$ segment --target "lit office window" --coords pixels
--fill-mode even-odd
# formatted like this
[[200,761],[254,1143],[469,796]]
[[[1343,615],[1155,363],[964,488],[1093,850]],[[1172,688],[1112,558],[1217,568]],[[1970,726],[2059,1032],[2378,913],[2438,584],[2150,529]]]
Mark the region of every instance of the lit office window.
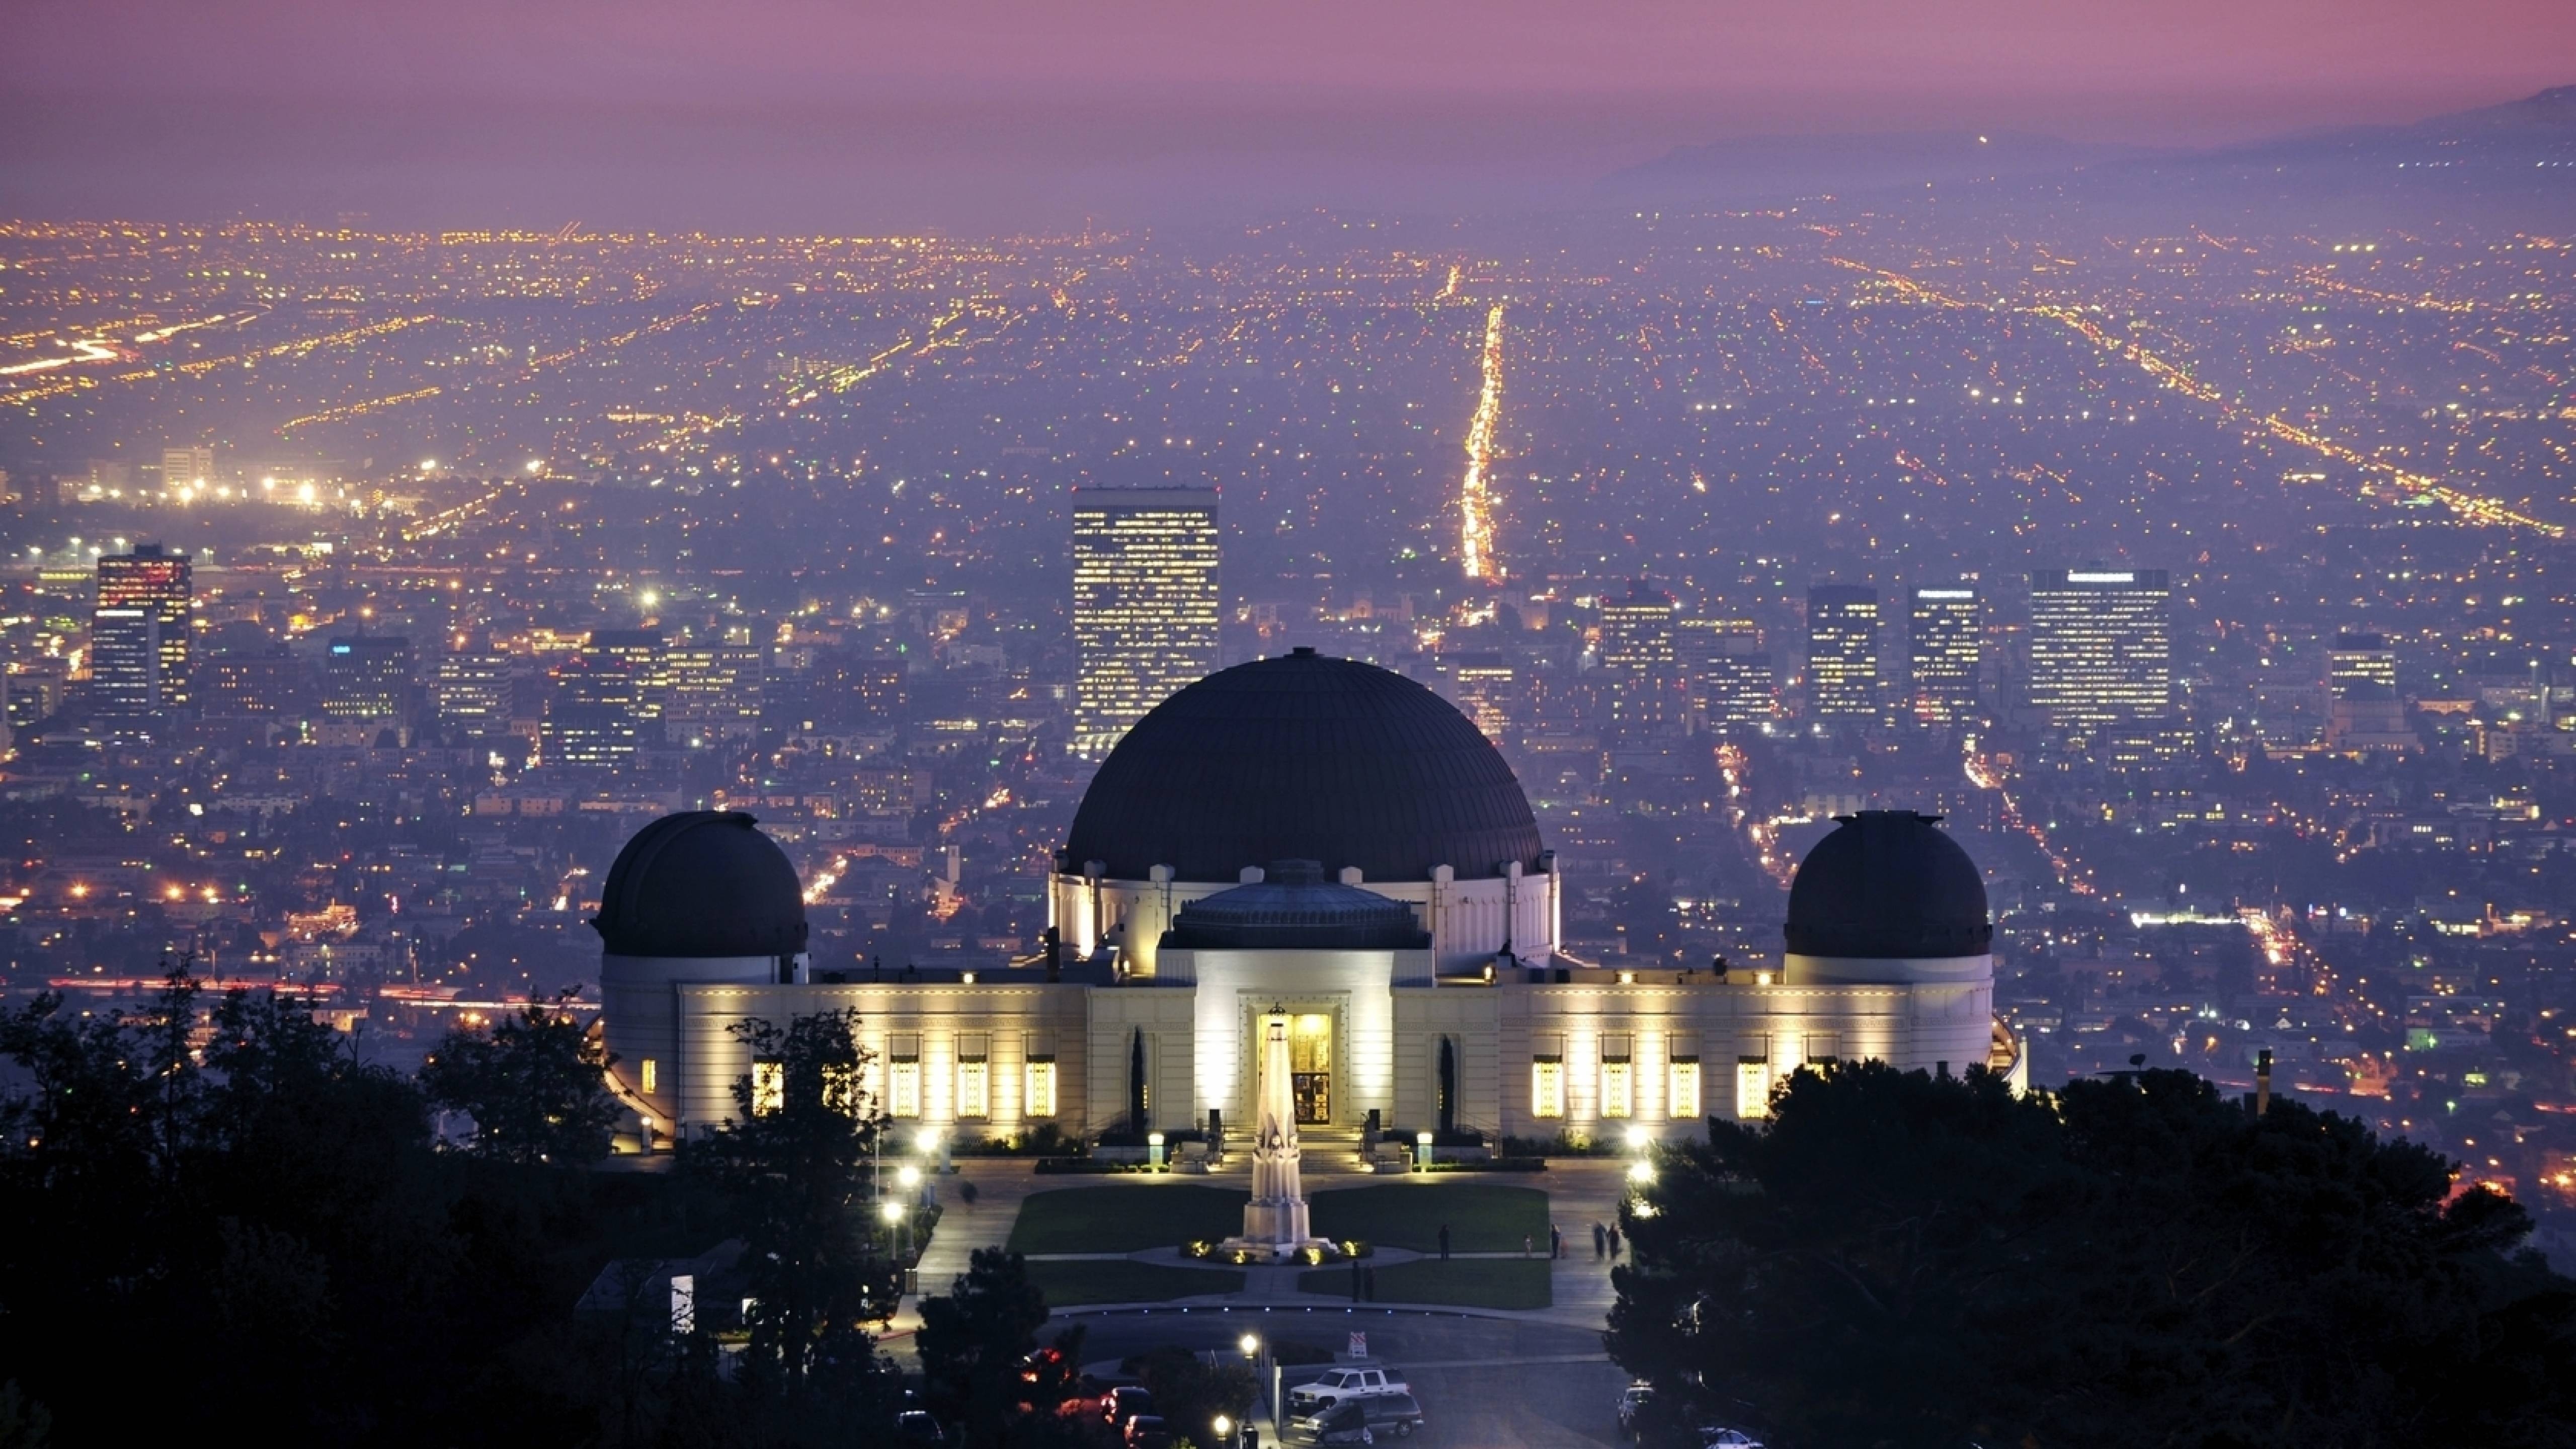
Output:
[[642,1093],[651,1094],[658,1091],[658,1061],[653,1058],[642,1058],[640,1064],[640,1085]]
[[1668,1115],[1675,1119],[1696,1119],[1702,1115],[1701,1071],[1699,1061],[1695,1058],[1670,1061],[1668,1069]]
[[1540,1119],[1561,1118],[1565,1115],[1565,1086],[1562,1060],[1554,1058],[1543,1058],[1534,1061],[1532,1071],[1532,1116]]
[[918,1118],[921,1114],[922,1083],[920,1063],[916,1060],[898,1061],[891,1064],[889,1076],[889,1115],[898,1118]]
[[1054,1117],[1057,1112],[1057,1080],[1056,1063],[1050,1059],[1028,1062],[1025,1071],[1026,1115],[1037,1117]]
[[1737,1089],[1736,1115],[1743,1119],[1757,1119],[1766,1115],[1771,1087],[1771,1072],[1768,1058],[1748,1058],[1740,1059]]
[[751,1111],[756,1115],[767,1115],[783,1110],[785,1094],[785,1075],[783,1063],[773,1058],[754,1061],[751,1076]]

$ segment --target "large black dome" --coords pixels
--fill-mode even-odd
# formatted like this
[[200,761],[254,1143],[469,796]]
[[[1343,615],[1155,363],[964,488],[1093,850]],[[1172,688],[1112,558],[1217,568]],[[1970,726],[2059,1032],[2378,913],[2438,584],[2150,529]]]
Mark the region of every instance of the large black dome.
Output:
[[599,915],[592,922],[610,953],[638,957],[718,958],[795,955],[805,950],[808,931],[799,877],[783,851],[757,828],[753,816],[739,812],[694,811],[673,814],[652,822],[629,840],[608,872]]
[[1145,880],[1154,864],[1171,865],[1180,881],[1236,881],[1243,867],[1284,859],[1317,859],[1329,870],[1355,866],[1371,881],[1420,881],[1444,863],[1463,877],[1489,876],[1511,861],[1534,870],[1542,848],[1533,813],[1507,762],[1466,717],[1426,688],[1388,670],[1301,650],[1220,671],[1178,691],[1138,722],[1106,758],[1077,811],[1061,859],[1068,872],[1096,859],[1113,879]]
[[1983,955],[1993,941],[1986,893],[1979,869],[1957,842],[1934,826],[1936,819],[1910,811],[1872,811],[1837,817],[1842,823],[1807,854],[1794,877],[1785,932],[1787,952],[1805,956],[1875,959],[1925,959]]

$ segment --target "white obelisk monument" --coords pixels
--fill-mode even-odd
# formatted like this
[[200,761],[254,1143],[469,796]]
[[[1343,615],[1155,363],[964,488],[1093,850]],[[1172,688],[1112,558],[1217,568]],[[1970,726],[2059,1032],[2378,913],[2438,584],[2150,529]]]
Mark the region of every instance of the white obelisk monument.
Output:
[[1224,1250],[1279,1261],[1316,1249],[1330,1250],[1330,1246],[1309,1233],[1309,1209],[1300,1185],[1300,1157],[1290,1059],[1288,1015],[1276,1008],[1260,1019],[1256,1085],[1256,1114],[1251,1197],[1245,1208],[1243,1235],[1225,1242]]

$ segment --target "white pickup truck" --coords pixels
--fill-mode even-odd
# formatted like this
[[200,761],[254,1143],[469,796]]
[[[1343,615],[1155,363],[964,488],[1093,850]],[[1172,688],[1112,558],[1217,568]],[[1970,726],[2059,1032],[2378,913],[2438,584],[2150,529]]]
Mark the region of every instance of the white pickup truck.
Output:
[[1410,1393],[1400,1371],[1391,1368],[1346,1366],[1328,1370],[1315,1380],[1295,1386],[1288,1394],[1291,1413],[1310,1414],[1346,1399],[1365,1398]]

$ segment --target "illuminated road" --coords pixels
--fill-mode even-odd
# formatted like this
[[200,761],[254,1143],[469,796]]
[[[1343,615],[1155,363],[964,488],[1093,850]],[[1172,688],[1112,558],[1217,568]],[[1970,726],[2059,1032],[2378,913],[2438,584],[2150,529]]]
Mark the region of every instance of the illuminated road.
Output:
[[2239,424],[2277,441],[2353,467],[2388,484],[2401,493],[2439,503],[2463,521],[2486,526],[2527,528],[2552,538],[2564,537],[2566,528],[2520,512],[2503,501],[2446,484],[2439,479],[2381,459],[2280,416],[2228,402],[2216,387],[2193,376],[2189,369],[2113,332],[2080,308],[2058,305],[1980,304],[1949,296],[1903,275],[1847,258],[1831,257],[1830,263],[1877,278],[1911,301],[1950,309],[2000,311],[2054,321],[2133,365],[2161,385],[2217,409],[2223,421]]
[[1482,353],[1482,381],[1479,399],[1465,442],[1468,464],[1462,480],[1460,494],[1462,568],[1468,580],[1499,585],[1504,573],[1494,553],[1490,475],[1503,390],[1504,303],[1496,302],[1489,311]]

